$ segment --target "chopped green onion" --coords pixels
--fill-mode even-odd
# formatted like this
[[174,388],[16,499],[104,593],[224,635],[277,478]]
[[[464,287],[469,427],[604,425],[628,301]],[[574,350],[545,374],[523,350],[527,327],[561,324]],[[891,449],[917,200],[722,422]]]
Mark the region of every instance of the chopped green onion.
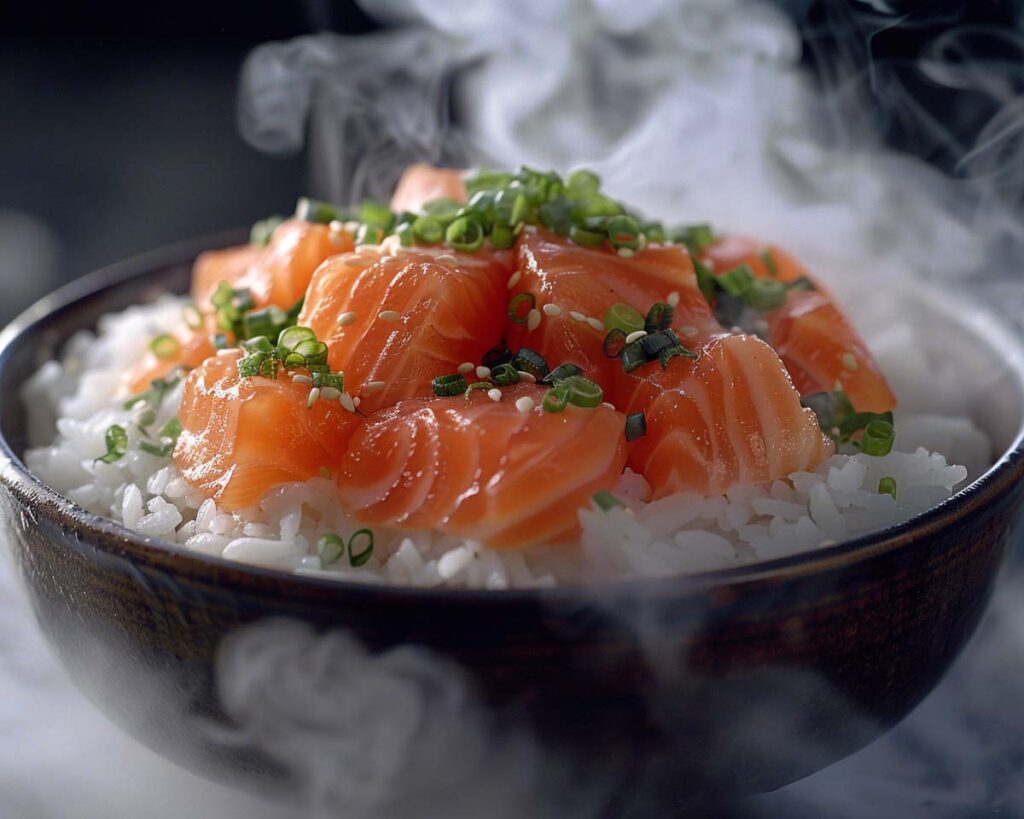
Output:
[[388,231],[394,223],[395,216],[387,206],[373,201],[364,201],[360,206],[358,214],[358,221],[364,225],[384,231]]
[[568,402],[568,391],[560,384],[546,391],[543,399],[542,406],[545,411],[553,413],[563,412]]
[[604,243],[606,238],[606,234],[593,231],[574,225],[569,228],[569,238],[575,243],[581,246],[592,247],[600,245]]
[[625,437],[627,441],[632,441],[637,439],[646,435],[647,430],[645,414],[642,412],[627,414],[625,426]]
[[647,363],[651,360],[648,356],[642,344],[638,340],[623,346],[618,355],[625,372],[630,372]]
[[895,479],[892,477],[887,476],[880,478],[878,486],[878,494],[887,494],[895,498],[897,497],[897,485]]
[[462,206],[462,204],[456,200],[448,197],[443,197],[431,200],[424,204],[423,211],[430,216],[436,217],[440,223],[446,224],[451,221]]
[[606,329],[611,330],[620,329],[624,335],[643,329],[645,320],[641,313],[629,305],[621,302],[610,306],[602,319]]
[[566,400],[575,406],[585,408],[593,408],[599,406],[603,400],[603,390],[598,384],[580,375],[574,375],[560,382],[557,389],[565,391]]
[[159,457],[168,457],[173,451],[176,443],[182,431],[182,428],[177,416],[174,416],[158,431],[159,445],[155,445],[145,441],[140,442],[139,446],[142,450]]
[[621,329],[615,328],[607,333],[602,344],[602,353],[609,358],[614,358],[618,357],[626,343],[627,334]]
[[[536,304],[535,296],[531,293],[520,293],[511,300],[508,307],[507,314],[509,320],[518,325],[524,325],[527,323],[529,312],[535,308]],[[525,312],[520,312],[519,307],[524,304],[528,305]]]
[[465,185],[468,192],[472,193],[482,189],[504,187],[510,184],[514,178],[512,174],[505,172],[479,169],[465,178]]
[[622,507],[625,505],[607,490],[602,490],[592,496],[592,500],[599,509],[606,512],[617,507]]
[[526,347],[520,349],[516,355],[512,358],[511,363],[518,371],[528,372],[532,375],[539,381],[543,379],[549,372],[549,368],[545,359],[538,353]]
[[359,245],[372,244],[379,244],[383,239],[385,235],[385,231],[378,227],[365,224],[361,224],[358,228],[354,240],[355,244]]
[[284,217],[279,215],[275,215],[258,221],[252,225],[250,233],[250,243],[256,245],[266,247],[270,242],[273,234],[277,227],[286,220]]
[[461,394],[466,390],[466,382],[464,378],[461,374],[451,374],[436,377],[432,380],[431,385],[434,394],[441,397],[449,397]]
[[346,221],[344,212],[332,204],[306,197],[302,197],[298,200],[295,213],[295,218],[303,221],[326,224],[332,221]]
[[466,399],[468,400],[474,391],[491,389],[495,386],[489,381],[477,381],[469,384],[466,388],[464,394]]
[[892,449],[894,438],[894,428],[891,423],[880,419],[871,420],[865,427],[861,443],[861,449],[865,454],[873,456],[883,456],[888,454]]
[[241,318],[242,337],[247,339],[263,335],[269,339],[276,340],[282,329],[289,320],[288,315],[281,309],[273,305],[263,309],[247,313]]
[[608,240],[614,249],[628,248],[633,250],[640,248],[640,228],[638,222],[633,217],[626,215],[618,215],[609,219],[607,225]]
[[716,277],[716,283],[723,291],[733,296],[744,298],[754,280],[754,275],[749,265],[743,263]]
[[648,334],[668,329],[671,326],[674,310],[672,306],[666,303],[654,303],[647,314],[642,327],[637,329],[644,329]]
[[416,240],[416,236],[411,222],[401,222],[395,229],[396,236],[398,235],[400,243],[403,247],[409,247],[415,245]]
[[761,260],[770,276],[774,279],[777,279],[779,275],[779,271],[777,266],[771,249],[766,247],[761,250],[759,255]]
[[425,244],[435,244],[440,242],[444,239],[445,233],[445,223],[438,218],[433,216],[420,216],[412,223],[412,229],[415,236],[419,241]]
[[283,351],[289,352],[296,351],[299,345],[304,342],[311,341],[317,341],[315,332],[311,328],[300,326],[293,326],[284,330],[280,335],[277,341],[277,346]]
[[141,404],[145,404],[151,408],[157,409],[162,402],[165,395],[170,389],[177,385],[180,380],[180,375],[157,378],[152,380],[149,388],[143,392],[126,400],[123,405],[124,410],[130,410]]
[[501,364],[511,362],[514,356],[511,350],[505,344],[500,344],[484,353],[481,359],[481,364],[486,367],[493,370]]
[[126,430],[121,425],[112,425],[106,430],[105,437],[105,443],[106,451],[104,455],[96,459],[96,461],[109,464],[118,461],[127,453],[128,441]]
[[491,379],[496,385],[501,387],[510,386],[520,382],[521,378],[518,371],[509,363],[504,363],[491,370]]
[[776,309],[784,303],[787,290],[786,285],[778,281],[763,279],[755,279],[745,294],[745,300],[748,306],[760,312],[768,312]]
[[718,287],[716,277],[706,265],[695,257],[692,260],[699,288],[706,300],[709,304],[714,301]]
[[491,228],[490,241],[493,248],[497,250],[511,248],[515,241],[515,234],[514,229],[506,225],[496,224]]
[[318,540],[318,555],[323,566],[335,564],[345,553],[345,542],[340,536],[332,532],[328,532],[321,536]]
[[[357,567],[367,562],[374,555],[374,532],[370,529],[356,529],[348,539],[348,561],[352,566]],[[359,537],[363,537],[367,544],[357,553],[355,549]]]
[[710,224],[695,224],[680,228],[673,232],[673,241],[686,245],[692,256],[696,256],[716,240]]
[[786,285],[789,290],[817,291],[817,287],[813,281],[806,276],[802,276]]
[[181,347],[180,343],[176,337],[170,334],[161,334],[152,339],[150,343],[150,349],[157,358],[161,360],[169,360],[174,358],[179,354]]
[[600,188],[601,181],[599,176],[594,172],[584,169],[579,169],[569,174],[566,180],[566,187],[569,192],[576,195],[597,193]]
[[569,378],[575,376],[582,375],[583,371],[579,366],[571,362],[567,362],[560,365],[546,375],[544,378],[540,379],[540,383],[553,385],[557,385]]
[[468,216],[461,216],[452,222],[445,231],[445,242],[456,250],[466,252],[474,252],[482,246],[484,239],[484,229],[479,221]]

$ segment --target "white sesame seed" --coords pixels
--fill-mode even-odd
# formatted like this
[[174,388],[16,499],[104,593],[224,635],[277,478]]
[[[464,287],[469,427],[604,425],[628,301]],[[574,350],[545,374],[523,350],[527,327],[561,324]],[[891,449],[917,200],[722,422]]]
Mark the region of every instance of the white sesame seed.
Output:
[[340,233],[345,231],[345,223],[338,220],[333,220],[329,222],[328,227],[330,231],[336,233]]
[[385,321],[399,321],[402,316],[398,311],[390,310],[383,310],[378,313],[378,318]]
[[525,232],[531,235],[535,235],[538,231],[537,225],[526,225],[523,229]]
[[615,409],[614,405],[609,402],[602,402],[602,406],[608,409],[612,409],[613,410]]
[[361,403],[361,398],[358,396],[356,396],[352,399],[354,407],[358,408],[359,407]]
[[475,366],[472,362],[467,361],[459,365],[457,369],[457,373],[465,375],[474,370]]
[[554,317],[559,316],[562,312],[562,308],[556,304],[552,303],[546,303],[542,308],[543,312],[549,316]]
[[497,402],[501,400],[502,394],[500,389],[495,388],[487,391],[487,396],[493,401]]
[[362,392],[367,393],[373,393],[381,390],[386,386],[386,382],[381,380],[377,380],[364,383]]
[[507,284],[507,288],[510,289],[514,288],[519,282],[521,278],[521,271],[517,271],[512,274],[508,280]]
[[532,383],[536,383],[537,381],[536,376],[530,372],[524,371],[517,371],[517,372],[521,381]]
[[435,262],[439,264],[455,264],[457,261],[456,257],[450,254],[442,254],[435,257]]
[[345,326],[350,325],[356,321],[356,313],[352,311],[345,311],[338,316],[336,323],[340,326]]
[[599,332],[603,332],[605,329],[605,325],[601,320],[594,317],[587,317],[586,322],[590,327]]
[[846,352],[842,357],[842,365],[848,370],[855,371],[859,368],[859,364],[855,355],[851,352]]
[[618,253],[619,257],[628,258],[635,256],[635,252],[632,248],[623,247],[618,249]]
[[491,369],[485,366],[476,366],[475,370],[476,376],[481,379],[485,379],[490,377],[491,373]]
[[357,220],[350,220],[343,223],[343,228],[350,233],[354,235],[357,233],[361,226]]
[[343,392],[338,399],[342,407],[349,412],[355,413],[355,404],[351,395],[347,392]]
[[529,396],[522,396],[516,400],[515,405],[517,410],[522,413],[528,413],[533,410],[535,406],[535,402],[533,398]]
[[625,339],[625,343],[629,344],[638,340],[648,334],[645,330],[637,330],[627,335]]
[[320,398],[320,389],[314,386],[309,392],[307,398],[307,408],[311,408]]
[[694,336],[698,334],[698,329],[695,327],[686,325],[680,328],[680,333],[686,337],[690,337]]
[[574,320],[580,322],[587,322],[587,317],[583,314],[578,311],[570,311],[569,316]]
[[531,332],[536,330],[539,326],[541,322],[541,313],[536,309],[531,309],[527,316],[527,329]]
[[309,376],[301,374],[293,374],[291,377],[292,382],[297,384],[310,385],[312,384],[312,380]]
[[341,393],[337,388],[331,387],[324,387],[320,389],[320,397],[326,400],[339,400]]
[[677,307],[680,301],[680,295],[677,291],[673,291],[668,294],[666,301],[673,308]]

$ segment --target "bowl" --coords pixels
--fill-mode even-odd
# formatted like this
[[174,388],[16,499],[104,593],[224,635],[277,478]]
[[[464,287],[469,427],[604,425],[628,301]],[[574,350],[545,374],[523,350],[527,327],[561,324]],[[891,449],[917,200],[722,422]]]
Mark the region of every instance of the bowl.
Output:
[[[240,705],[239,693],[269,682],[250,667],[231,679],[226,670],[261,627],[318,652],[339,632],[367,655],[340,653],[334,678],[291,654],[291,685],[308,670],[309,698],[343,696],[361,661],[384,657],[386,669],[399,668],[404,645],[457,681],[475,718],[484,720],[492,737],[520,736],[564,769],[597,772],[613,798],[679,800],[710,793],[745,794],[774,789],[818,770],[865,745],[905,716],[936,684],[966,642],[986,605],[1023,492],[1024,354],[1020,340],[985,311],[953,298],[922,299],[907,306],[903,320],[944,327],[926,356],[963,373],[964,409],[992,438],[1000,455],[988,472],[946,502],[903,525],[827,548],[759,564],[676,579],[499,592],[400,588],[338,582],[232,563],[142,536],[80,508],[44,485],[21,462],[26,423],[17,388],[77,330],[94,327],[99,316],[167,291],[186,293],[190,264],[199,251],[245,240],[234,233],[167,248],[86,276],[38,303],[10,325],[0,338],[0,514],[6,546],[12,553],[44,634],[73,677],[101,709],[152,748],[210,777],[286,792],[303,784],[303,773],[273,744],[273,733],[252,728],[265,709]],[[462,708],[438,712],[459,721]]]

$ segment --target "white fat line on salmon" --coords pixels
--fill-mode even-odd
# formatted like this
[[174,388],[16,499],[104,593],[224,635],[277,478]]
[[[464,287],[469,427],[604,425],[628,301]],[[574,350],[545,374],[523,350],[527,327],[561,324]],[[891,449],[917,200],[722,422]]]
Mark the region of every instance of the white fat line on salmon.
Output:
[[530,310],[527,316],[527,328],[529,332],[535,331],[539,326],[541,322],[541,312],[534,308]]
[[543,305],[542,309],[544,313],[551,317],[558,317],[562,312],[562,308],[556,304],[552,303],[548,303]]
[[533,410],[535,406],[535,402],[533,398],[529,396],[522,396],[516,400],[515,405],[517,410],[522,413],[528,413]]
[[398,311],[390,310],[383,310],[378,313],[378,318],[385,321],[399,321],[402,317]]
[[351,311],[345,311],[338,316],[336,322],[340,326],[348,326],[355,322],[356,318],[355,312]]
[[515,287],[519,282],[521,278],[521,272],[517,270],[509,278],[507,282],[507,289],[511,289]]

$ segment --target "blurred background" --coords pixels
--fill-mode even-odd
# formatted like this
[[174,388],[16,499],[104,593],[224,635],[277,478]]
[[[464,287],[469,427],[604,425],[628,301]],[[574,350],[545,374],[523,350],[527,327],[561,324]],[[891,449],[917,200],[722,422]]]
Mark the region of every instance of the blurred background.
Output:
[[[237,111],[240,68],[250,50],[261,43],[326,31],[350,34],[372,32],[382,25],[351,0],[311,0],[273,5],[178,0],[172,4],[8,3],[0,13],[0,320],[6,320],[63,281],[161,244],[249,224],[266,215],[290,210],[296,198],[313,187],[305,151],[285,156],[260,153],[240,136]],[[814,80],[832,92],[820,126],[838,136],[910,153],[953,180],[969,178],[1002,99],[1024,95],[1024,2],[1014,0],[775,0],[800,33],[800,59]],[[1024,618],[1020,547],[981,631],[948,679],[897,731],[849,760],[794,786],[728,810],[728,815],[804,817],[835,816],[1024,816]],[[277,816],[277,809],[251,802],[165,764],[105,723],[46,659],[25,613],[0,608],[0,676],[21,682],[0,698],[0,729],[10,737],[41,734],[45,739],[30,755],[15,741],[0,742],[0,817],[112,816],[215,815]],[[979,83],[938,82],[928,69],[937,37],[983,26],[986,37],[959,37],[947,66],[967,66],[978,56],[998,70],[989,76],[996,92],[979,93]],[[93,757],[95,765],[77,774],[70,796],[54,793],[51,776],[67,778],[74,754]],[[1018,212],[1024,159],[1018,155],[1017,173],[999,193]],[[1004,128],[1021,132],[1024,120],[1020,107]],[[1024,273],[1003,270],[1001,284],[1024,281]],[[0,595],[14,594],[0,581]]]

